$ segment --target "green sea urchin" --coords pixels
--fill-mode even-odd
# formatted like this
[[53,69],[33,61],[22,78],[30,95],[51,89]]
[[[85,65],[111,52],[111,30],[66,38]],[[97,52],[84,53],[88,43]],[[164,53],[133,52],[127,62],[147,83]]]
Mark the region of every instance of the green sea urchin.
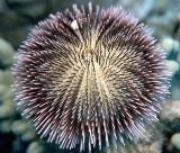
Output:
[[143,24],[132,15],[119,8],[111,7],[107,9],[101,9],[97,6],[93,6],[89,4],[88,8],[73,6],[72,10],[67,10],[63,13],[51,14],[48,18],[41,22],[32,30],[27,39],[20,47],[13,69],[15,95],[18,107],[21,111],[23,115],[33,121],[36,128],[41,137],[45,137],[50,141],[60,145],[60,148],[72,149],[79,144],[80,150],[84,150],[87,146],[89,150],[96,147],[102,149],[102,145],[108,146],[113,143],[114,146],[119,142],[124,143],[124,137],[133,140],[137,139],[143,135],[145,130],[145,125],[151,125],[156,118],[168,92],[169,84],[168,77],[168,73],[166,69],[165,60],[161,47],[157,44],[155,39],[149,34]]

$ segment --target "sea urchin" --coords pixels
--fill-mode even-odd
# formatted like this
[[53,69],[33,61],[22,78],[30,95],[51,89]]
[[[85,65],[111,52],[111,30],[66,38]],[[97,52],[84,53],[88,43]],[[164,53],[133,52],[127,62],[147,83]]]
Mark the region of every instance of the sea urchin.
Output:
[[111,144],[115,145],[119,142],[124,143],[123,137],[132,140],[137,139],[143,135],[145,130],[145,126],[151,125],[156,118],[168,92],[169,85],[168,76],[165,63],[165,59],[161,47],[157,44],[155,39],[149,34],[143,24],[131,14],[126,12],[122,9],[113,7],[106,9],[101,9],[97,6],[93,6],[90,3],[87,8],[83,7],[78,8],[75,4],[71,10],[66,10],[62,13],[51,14],[48,18],[41,22],[32,30],[27,39],[19,48],[19,52],[16,58],[13,68],[14,83],[15,95],[18,107],[23,114],[33,122],[39,134],[43,137],[47,138],[49,142],[54,142],[60,145],[60,148],[72,149],[79,144],[80,150],[84,150],[87,146],[89,150],[96,147],[101,149],[103,145],[108,146]]

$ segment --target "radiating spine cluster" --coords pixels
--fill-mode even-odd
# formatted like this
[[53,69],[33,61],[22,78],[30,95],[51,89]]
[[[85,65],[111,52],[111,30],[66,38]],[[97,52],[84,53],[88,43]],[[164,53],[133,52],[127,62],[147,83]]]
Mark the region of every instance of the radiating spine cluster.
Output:
[[111,7],[107,9],[101,9],[97,6],[93,6],[90,2],[88,8],[73,6],[72,10],[67,10],[63,13],[51,14],[46,20],[42,21],[32,30],[27,39],[19,48],[19,53],[13,68],[15,94],[18,107],[22,112],[22,114],[34,122],[36,129],[41,136],[46,138],[50,141],[60,145],[60,148],[73,149],[79,144],[81,150],[96,148],[101,149],[104,145],[108,147],[111,143],[116,146],[119,142],[124,144],[124,138],[135,140],[142,136],[145,131],[145,126],[150,125],[157,119],[157,115],[168,93],[169,83],[168,73],[166,69],[164,56],[160,46],[156,42],[148,33],[145,27],[132,15],[119,8]]

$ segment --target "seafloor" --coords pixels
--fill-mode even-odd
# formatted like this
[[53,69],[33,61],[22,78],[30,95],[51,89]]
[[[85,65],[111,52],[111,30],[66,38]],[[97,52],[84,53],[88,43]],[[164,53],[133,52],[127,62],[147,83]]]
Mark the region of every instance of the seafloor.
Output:
[[[74,3],[86,4],[87,0],[10,0],[0,0],[0,153],[63,153],[65,152],[70,153],[77,152],[77,150],[65,151],[52,144],[47,143],[38,137],[33,127],[25,119],[24,120],[16,109],[11,88],[12,80],[11,72],[10,68],[13,62],[13,58],[17,51],[18,46],[26,37],[31,28],[40,20],[44,19],[50,13],[63,10],[68,7],[69,7]],[[149,142],[139,141],[136,145],[130,144],[126,147],[116,151],[116,153],[180,153],[180,0],[95,0],[92,2],[106,7],[110,5],[121,6],[131,12],[148,26],[153,32],[154,37],[158,39],[166,53],[167,59],[167,66],[172,73],[171,89],[170,90],[171,94],[167,104],[163,109],[159,117],[160,121],[157,126],[154,136]],[[104,152],[110,153],[114,151],[109,150]]]

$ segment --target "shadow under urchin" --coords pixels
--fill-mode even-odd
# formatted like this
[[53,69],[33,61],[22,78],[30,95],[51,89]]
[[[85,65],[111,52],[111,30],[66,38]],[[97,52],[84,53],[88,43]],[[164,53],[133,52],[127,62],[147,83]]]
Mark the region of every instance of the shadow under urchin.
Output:
[[67,9],[63,13],[59,12],[50,15],[47,19],[39,22],[37,26],[33,28],[28,37],[20,46],[18,52],[13,68],[15,101],[17,102],[17,106],[24,116],[32,121],[38,133],[49,141],[59,145],[63,149],[71,149],[78,146],[81,151],[87,149],[90,151],[96,147],[100,149],[104,146],[124,144],[124,138],[134,141],[146,134],[145,127],[150,125],[157,120],[157,116],[168,94],[169,82],[169,75],[166,67],[164,54],[161,48],[154,38],[149,34],[143,24],[131,14],[120,8],[112,7],[106,9],[102,9],[89,3],[88,7],[73,5],[71,10]]

